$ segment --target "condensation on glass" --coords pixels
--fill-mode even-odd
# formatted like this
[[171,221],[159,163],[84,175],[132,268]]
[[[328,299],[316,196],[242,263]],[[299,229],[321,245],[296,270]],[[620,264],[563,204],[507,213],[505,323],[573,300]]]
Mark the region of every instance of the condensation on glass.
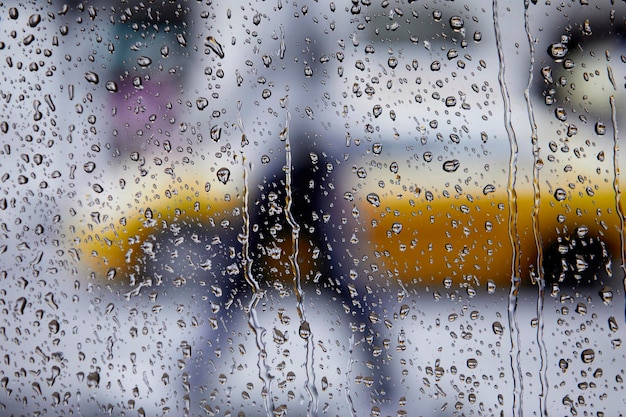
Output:
[[625,253],[621,134],[626,96],[625,5],[620,1],[510,2],[388,1],[314,2],[140,1],[0,2],[0,234],[0,409],[3,415],[221,415],[226,416],[361,415],[617,415],[625,408],[623,350]]

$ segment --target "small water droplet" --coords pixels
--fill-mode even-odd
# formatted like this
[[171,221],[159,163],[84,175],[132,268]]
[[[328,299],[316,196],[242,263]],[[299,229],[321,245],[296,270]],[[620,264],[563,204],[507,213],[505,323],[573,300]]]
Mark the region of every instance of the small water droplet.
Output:
[[467,360],[467,367],[470,369],[474,369],[478,366],[478,362],[477,359],[473,358],[471,358]]
[[544,66],[541,71],[544,79],[547,83],[553,83],[552,69],[548,66]]
[[501,335],[504,333],[504,329],[502,325],[499,321],[495,321],[492,325],[492,329],[495,335]]
[[566,121],[567,119],[567,114],[564,108],[562,107],[557,107],[554,113],[556,118],[560,121]]
[[601,298],[605,304],[609,304],[612,302],[613,296],[613,292],[611,288],[607,286],[604,286],[599,292],[599,294]]
[[557,188],[554,193],[554,198],[558,201],[563,201],[567,198],[567,194],[565,190],[561,188]]
[[137,59],[137,64],[140,66],[145,68],[146,67],[150,66],[152,62],[151,58],[150,58],[146,56],[142,56]]
[[202,111],[203,110],[208,106],[209,102],[205,97],[200,97],[196,99],[196,107],[200,110]]
[[380,205],[380,200],[379,196],[375,193],[369,193],[366,198],[369,203],[376,207],[379,207]]
[[556,62],[561,62],[568,52],[568,48],[566,44],[562,43],[555,43],[550,45],[548,49],[548,53],[552,59],[553,58]]
[[606,131],[606,125],[602,122],[596,122],[595,126],[595,130],[596,134],[601,135],[605,135]]
[[90,161],[83,165],[83,168],[85,172],[89,173],[93,172],[96,166],[96,165],[94,162]]
[[222,130],[220,126],[216,125],[213,125],[210,131],[210,136],[213,141],[218,142],[221,137]]
[[379,154],[382,152],[382,144],[377,142],[372,145],[372,151],[373,153],[378,155]]
[[496,188],[493,184],[487,184],[483,189],[483,194],[486,195],[487,195],[491,193],[495,192]]
[[41,22],[41,18],[40,14],[34,14],[30,16],[28,20],[28,24],[29,26],[34,28],[35,27]]
[[460,31],[462,30],[464,26],[464,22],[462,18],[458,16],[454,16],[450,18],[450,25],[452,29],[456,31]]
[[582,351],[581,355],[581,359],[584,363],[588,364],[594,361],[595,357],[595,351],[592,349],[586,349]]
[[222,167],[224,168],[220,168],[217,172],[217,175],[218,179],[221,183],[226,184],[228,181],[230,177],[230,171],[228,168]]
[[93,84],[98,84],[99,80],[99,77],[97,73],[90,71],[85,73],[85,79],[89,82]]
[[111,92],[116,92],[118,91],[118,87],[116,82],[114,81],[108,81],[105,86],[108,91]]
[[224,58],[225,54],[222,45],[212,36],[208,36],[204,42],[205,46],[209,47],[219,58]]
[[454,160],[445,161],[443,165],[443,167],[444,171],[449,172],[455,172],[460,166],[460,161],[456,159],[452,159]]

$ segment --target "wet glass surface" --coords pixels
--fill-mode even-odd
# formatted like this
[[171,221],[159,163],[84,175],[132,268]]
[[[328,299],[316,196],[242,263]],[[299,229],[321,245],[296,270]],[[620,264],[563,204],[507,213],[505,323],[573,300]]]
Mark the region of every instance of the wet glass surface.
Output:
[[625,255],[621,132],[624,116],[626,69],[623,2],[454,2],[444,1],[258,2],[135,0],[130,1],[0,2],[0,353],[0,409],[4,415],[218,415],[222,416],[413,415],[618,415],[625,409],[623,352]]

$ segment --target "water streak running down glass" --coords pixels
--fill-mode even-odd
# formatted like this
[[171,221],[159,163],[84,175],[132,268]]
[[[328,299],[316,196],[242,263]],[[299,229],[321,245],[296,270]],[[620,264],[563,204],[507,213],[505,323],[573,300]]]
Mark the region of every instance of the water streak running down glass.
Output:
[[221,1],[63,1],[0,2],[0,135],[0,415],[278,416],[619,415],[625,409],[623,352],[625,259],[621,128],[626,110],[626,5],[612,0],[463,2],[402,0],[334,2],[254,1],[243,4]]

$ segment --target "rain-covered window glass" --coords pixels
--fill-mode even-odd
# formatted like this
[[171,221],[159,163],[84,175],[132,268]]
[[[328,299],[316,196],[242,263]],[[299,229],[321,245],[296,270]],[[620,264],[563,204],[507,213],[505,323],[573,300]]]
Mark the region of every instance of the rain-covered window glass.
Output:
[[334,1],[118,0],[8,1],[0,2],[0,415],[171,416],[395,416],[502,415],[616,416],[626,410],[624,332],[624,145],[621,138],[626,120],[626,4],[620,0],[512,1],[368,0]]

